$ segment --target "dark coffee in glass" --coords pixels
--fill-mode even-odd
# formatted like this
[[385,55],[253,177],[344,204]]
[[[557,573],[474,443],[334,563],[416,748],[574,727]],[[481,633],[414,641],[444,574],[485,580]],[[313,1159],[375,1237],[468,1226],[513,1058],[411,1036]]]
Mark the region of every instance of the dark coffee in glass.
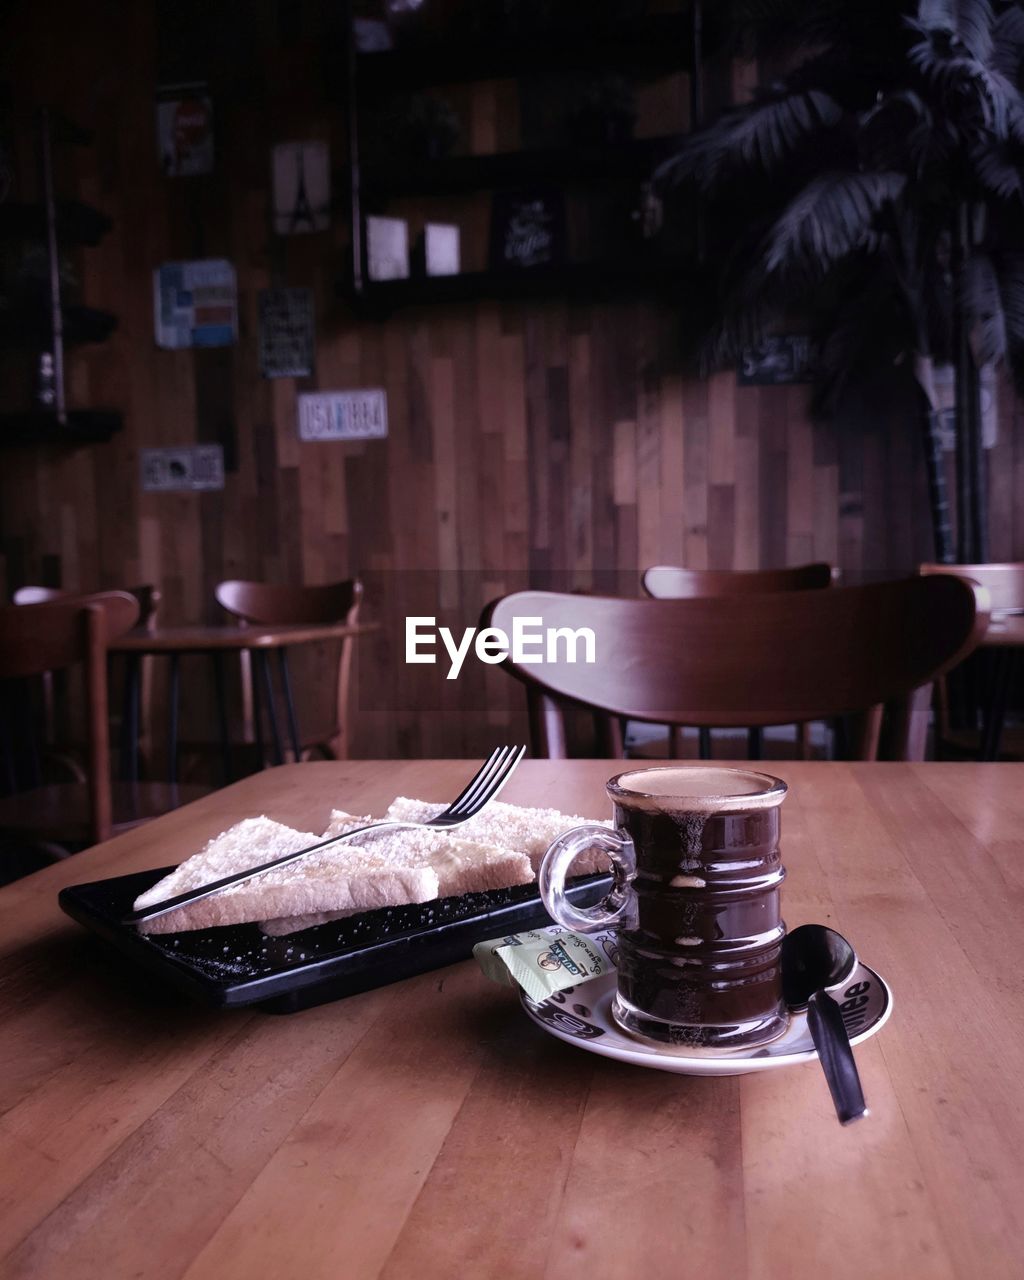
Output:
[[[541,873],[541,891],[551,915],[569,929],[615,927],[618,931],[618,985],[612,1013],[622,1028],[645,1039],[698,1051],[729,1051],[767,1042],[782,1034],[787,1025],[780,970],[781,943],[785,928],[780,915],[780,887],[785,874],[779,849],[780,809],[787,787],[775,777],[747,770],[680,765],[621,774],[606,785],[614,807],[614,828],[582,827],[561,837],[547,853]],[[609,898],[597,908],[578,910],[563,899],[564,878],[577,851],[597,845],[609,852],[616,881]]]

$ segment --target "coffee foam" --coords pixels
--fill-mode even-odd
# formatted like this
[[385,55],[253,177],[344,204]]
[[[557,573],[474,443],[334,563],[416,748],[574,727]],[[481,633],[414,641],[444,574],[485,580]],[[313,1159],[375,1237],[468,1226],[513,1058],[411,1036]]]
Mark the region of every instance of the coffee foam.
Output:
[[628,808],[688,816],[774,807],[781,803],[786,793],[786,784],[773,776],[753,771],[712,766],[697,765],[693,766],[666,766],[623,773],[610,780],[607,787],[610,796],[617,803]]

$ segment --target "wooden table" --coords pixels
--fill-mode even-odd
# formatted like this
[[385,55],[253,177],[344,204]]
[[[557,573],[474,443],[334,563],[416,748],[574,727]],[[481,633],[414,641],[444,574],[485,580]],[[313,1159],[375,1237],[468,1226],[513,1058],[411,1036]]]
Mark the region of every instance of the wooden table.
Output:
[[[256,812],[318,830],[332,805],[379,813],[397,793],[445,801],[472,771],[466,762],[311,763],[268,771],[0,891],[3,1029],[0,1273],[6,1278],[261,1280],[265,1277],[420,1280],[812,1280],[999,1280],[1020,1277],[1024,1222],[1024,982],[1019,957],[1024,901],[1024,765],[772,763],[793,788],[784,805],[785,913],[790,926],[813,919],[836,925],[892,984],[896,1009],[882,1033],[856,1050],[872,1117],[841,1129],[815,1064],[739,1078],[692,1079],[606,1061],[549,1037],[523,1017],[513,993],[490,985],[469,962],[290,1017],[203,1011],[129,974],[55,906],[60,885],[174,861],[232,822]],[[604,816],[603,784],[620,762],[524,762],[506,798]]]
[[1024,646],[1024,616],[1017,614],[994,617],[979,647],[993,649],[992,684],[989,702],[984,711],[980,752],[981,759],[987,761],[998,759],[1000,746],[1013,675],[1019,652]]
[[[170,660],[168,710],[168,773],[172,784],[176,778],[180,656],[188,654],[207,654],[213,663],[215,693],[221,744],[224,782],[231,780],[231,765],[223,659],[224,653],[254,653],[266,704],[275,764],[283,763],[284,755],[277,719],[267,652],[277,650],[291,744],[296,760],[300,755],[300,740],[286,652],[290,646],[352,638],[378,631],[379,624],[335,622],[297,625],[195,625],[132,630],[109,645],[111,652],[129,655],[123,723],[120,772],[126,782],[138,779],[138,748],[141,657],[145,655],[164,655]],[[257,686],[254,681],[254,720],[258,743],[262,754],[261,722]]]

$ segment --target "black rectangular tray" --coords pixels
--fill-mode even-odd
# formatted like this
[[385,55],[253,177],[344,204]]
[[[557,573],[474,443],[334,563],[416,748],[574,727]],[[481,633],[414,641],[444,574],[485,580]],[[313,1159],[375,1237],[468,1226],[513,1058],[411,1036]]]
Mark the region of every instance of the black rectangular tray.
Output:
[[[168,867],[67,887],[59,893],[59,905],[68,915],[115,947],[135,964],[210,1006],[227,1007],[258,1005],[269,1012],[290,1013],[383,985],[469,958],[474,943],[551,923],[534,884],[361,913],[284,937],[267,937],[255,924],[233,925],[176,934],[146,935],[122,921],[139,895],[174,869]],[[577,906],[599,901],[612,882],[609,876],[580,877],[566,892]]]

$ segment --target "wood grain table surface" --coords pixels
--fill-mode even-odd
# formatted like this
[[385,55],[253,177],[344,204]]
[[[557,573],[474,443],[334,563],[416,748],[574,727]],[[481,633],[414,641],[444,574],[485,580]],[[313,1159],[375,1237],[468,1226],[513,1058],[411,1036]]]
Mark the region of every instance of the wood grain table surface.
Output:
[[980,643],[981,647],[1009,648],[1024,647],[1024,616],[1012,614],[1007,616],[993,619]]
[[381,629],[378,623],[350,623],[337,622],[295,625],[194,625],[156,628],[151,630],[135,628],[109,644],[110,651],[144,654],[184,653],[273,648],[340,639],[372,633]]
[[[378,814],[397,793],[447,801],[474,768],[469,762],[304,763],[267,771],[0,891],[2,1058],[0,1087],[0,1274],[6,1277],[177,1280],[289,1279],[636,1280],[846,1280],[993,1280],[1021,1276],[1024,1236],[1024,972],[1020,960],[1024,895],[1024,765],[771,763],[792,788],[783,808],[784,908],[789,926],[816,919],[838,927],[893,986],[895,1010],[886,1028],[856,1051],[872,1116],[842,1130],[816,1063],[738,1078],[692,1078],[618,1064],[555,1040],[524,1018],[513,992],[487,984],[471,961],[289,1017],[199,1009],[124,967],[56,907],[61,885],[178,861],[233,821],[259,813],[317,831],[333,806]],[[525,761],[507,789],[506,799],[606,817],[603,783],[622,763]]]

